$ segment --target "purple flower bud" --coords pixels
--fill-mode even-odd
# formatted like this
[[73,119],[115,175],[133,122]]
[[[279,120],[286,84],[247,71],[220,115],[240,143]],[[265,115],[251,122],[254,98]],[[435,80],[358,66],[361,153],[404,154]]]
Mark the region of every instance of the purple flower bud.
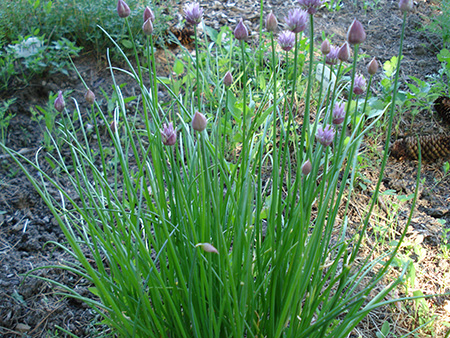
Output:
[[400,0],[399,3],[399,9],[403,12],[411,11],[413,7],[413,0]]
[[118,0],[117,8],[117,12],[120,18],[125,18],[129,16],[131,12],[129,7],[125,2],[124,0]]
[[219,254],[218,250],[212,245],[208,243],[199,243],[195,245],[195,247],[199,247],[200,246],[205,252]]
[[366,81],[363,75],[356,75],[354,82],[354,86],[353,91],[355,95],[360,95],[364,93],[366,85]]
[[249,34],[247,27],[244,25],[242,17],[239,22],[234,31],[234,35],[237,40],[244,40],[248,38]]
[[301,8],[302,8],[308,12],[308,14],[314,14],[318,11],[316,10],[321,7],[321,6],[324,2],[324,0],[297,0]]
[[287,30],[280,33],[278,38],[278,42],[280,46],[284,51],[288,51],[292,49],[294,47],[295,43],[295,34],[292,32]]
[[334,125],[339,125],[343,123],[345,118],[345,102],[340,103],[336,102],[333,110],[332,115],[333,121],[332,121]]
[[152,21],[149,17],[144,23],[142,27],[143,33],[146,35],[151,35],[153,32],[153,26]]
[[171,121],[168,125],[164,123],[162,126],[161,133],[162,141],[164,145],[171,146],[175,145],[177,138],[176,132],[173,127],[173,123]]
[[349,29],[347,35],[347,39],[348,43],[352,45],[359,44],[365,41],[366,37],[366,34],[362,25],[358,20],[354,19],[354,20]]
[[227,72],[224,77],[223,81],[224,85],[228,87],[232,85],[233,81],[233,78],[231,73],[229,72],[231,71],[227,71]]
[[329,41],[330,40],[326,39],[322,42],[321,47],[321,51],[323,55],[327,55],[329,54],[331,50],[331,46]]
[[338,56],[339,48],[335,46],[332,45],[330,48],[330,52],[326,55],[326,59],[325,60],[326,64],[331,65],[336,65],[338,62]]
[[349,58],[350,54],[350,50],[349,46],[347,42],[344,42],[344,43],[340,48],[337,55],[338,59],[343,62],[347,62]]
[[65,107],[65,102],[62,93],[62,91],[60,91],[59,90],[58,95],[54,102],[54,107],[58,112],[62,112],[63,111]]
[[298,33],[304,31],[304,28],[305,30],[308,19],[307,12],[303,10],[299,9],[293,9],[288,12],[288,16],[283,19],[285,20],[288,30],[289,30],[294,33]]
[[205,130],[207,123],[206,118],[202,113],[198,112],[196,112],[193,118],[192,122],[192,126],[195,131],[201,132],[204,130]]
[[272,10],[266,18],[265,25],[266,30],[269,32],[274,32],[276,31],[278,27],[278,23],[277,19],[273,13],[273,11]]
[[86,92],[84,97],[87,103],[89,104],[93,104],[95,101],[95,94],[89,89],[88,88],[87,92]]
[[334,138],[335,134],[335,130],[329,125],[327,125],[324,129],[321,125],[317,127],[316,137],[317,141],[325,147],[329,146],[332,142]]
[[375,75],[378,70],[378,66],[379,68],[378,62],[375,57],[374,57],[368,65],[368,73],[371,75]]
[[184,10],[186,20],[189,24],[193,25],[197,25],[201,22],[203,13],[203,10],[200,8],[198,3],[193,3],[185,5]]
[[302,173],[306,176],[310,173],[312,169],[312,165],[309,159],[308,160],[304,162],[301,168]]
[[155,18],[154,14],[150,8],[148,7],[146,7],[144,11],[143,18],[143,22],[146,22],[149,18],[152,22],[153,23],[155,19]]

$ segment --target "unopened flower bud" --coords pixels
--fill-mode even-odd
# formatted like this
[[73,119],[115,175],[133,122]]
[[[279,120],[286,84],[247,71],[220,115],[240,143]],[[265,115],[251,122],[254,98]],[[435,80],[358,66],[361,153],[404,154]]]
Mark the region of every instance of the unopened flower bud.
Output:
[[177,139],[176,132],[173,127],[173,123],[171,122],[167,125],[168,124],[164,124],[162,125],[163,129],[161,131],[161,135],[163,144],[168,146],[172,146],[175,145]]
[[129,16],[131,12],[129,7],[125,2],[124,0],[118,0],[117,8],[117,12],[120,18],[125,18]]
[[62,93],[62,91],[60,91],[59,90],[58,95],[54,102],[54,107],[58,112],[62,112],[63,111],[65,107],[65,102]]
[[321,51],[323,55],[325,55],[329,54],[331,49],[331,45],[328,39],[326,39],[322,42],[321,47]]
[[146,35],[151,35],[153,32],[153,26],[152,21],[149,17],[149,19],[145,21],[142,27],[143,33]]
[[278,22],[277,19],[273,13],[273,11],[272,10],[266,18],[265,25],[266,30],[269,32],[274,32],[276,31],[278,26]]
[[249,34],[247,27],[244,25],[242,17],[239,22],[234,31],[234,35],[237,40],[244,40],[248,38]]
[[278,42],[281,48],[285,51],[289,51],[294,47],[295,43],[295,34],[291,31],[287,30],[280,33],[278,38]]
[[87,92],[86,92],[84,97],[87,103],[89,104],[93,104],[95,101],[95,94],[89,89],[88,88]]
[[366,34],[362,25],[358,20],[354,19],[354,20],[349,29],[347,35],[347,39],[348,43],[352,45],[357,44],[364,42],[366,38]]
[[340,48],[337,55],[338,59],[343,62],[347,62],[349,58],[350,54],[350,50],[349,46],[347,42],[344,42],[344,43]]
[[345,104],[344,102],[340,103],[336,102],[333,110],[332,115],[333,120],[332,121],[334,125],[339,125],[343,123],[345,118]]
[[200,7],[198,3],[190,3],[192,4],[187,4],[184,8],[185,17],[187,22],[192,25],[199,25],[202,19],[203,11]]
[[312,165],[309,159],[308,160],[304,162],[301,168],[302,173],[306,176],[310,173],[312,169]]
[[118,130],[118,125],[116,121],[114,119],[110,124],[110,128],[113,134],[117,132],[116,131]]
[[224,77],[223,80],[224,85],[228,87],[232,85],[233,82],[233,78],[231,73],[229,72],[231,71],[227,71],[227,72]]
[[205,130],[207,123],[206,118],[202,113],[198,112],[196,112],[193,118],[192,122],[192,126],[195,131],[201,132],[204,130]]
[[368,73],[371,75],[375,75],[378,70],[378,66],[379,68],[378,62],[375,57],[374,57],[368,65]]
[[143,18],[143,22],[146,22],[149,18],[152,22],[153,23],[155,19],[155,17],[153,11],[148,7],[146,7],[144,11]]
[[199,247],[200,246],[205,252],[219,254],[218,250],[212,245],[208,243],[199,243],[195,245],[195,247]]
[[399,9],[403,12],[411,11],[413,7],[413,0],[400,0],[399,3]]
[[324,129],[322,125],[317,127],[316,137],[317,141],[325,147],[329,146],[332,142],[334,139],[335,134],[335,130],[329,125],[327,125]]

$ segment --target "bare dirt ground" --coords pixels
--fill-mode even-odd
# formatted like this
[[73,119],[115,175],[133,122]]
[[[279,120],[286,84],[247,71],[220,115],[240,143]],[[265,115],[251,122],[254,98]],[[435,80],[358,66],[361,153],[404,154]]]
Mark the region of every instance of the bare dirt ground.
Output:
[[[82,294],[89,295],[87,282],[56,267],[69,258],[66,253],[50,242],[64,243],[65,239],[59,227],[39,196],[23,174],[7,155],[1,154],[0,160],[0,229],[0,337],[48,337],[58,333],[63,336],[57,325],[80,337],[93,337],[99,329],[94,324],[96,317],[92,310],[81,303],[57,294],[60,290],[47,281],[23,276],[32,269],[52,265],[56,268],[35,271],[36,275],[54,280],[74,288]],[[442,251],[444,229],[450,229],[450,177],[444,176],[442,168],[445,159],[423,165],[418,205],[411,224],[403,254],[414,262],[416,269],[414,286],[407,290],[400,290],[394,297],[409,295],[416,289],[428,294],[450,292],[450,259]],[[376,8],[363,9],[363,1],[343,1],[342,10],[330,13],[325,7],[316,14],[315,43],[321,43],[320,31],[324,31],[334,45],[341,45],[344,41],[347,29],[354,18],[360,20],[366,29],[367,39],[361,49],[368,56],[366,63],[374,56],[382,63],[397,55],[401,24],[401,15],[396,1],[380,1]],[[9,90],[0,94],[1,99],[18,98],[9,111],[16,116],[11,121],[7,145],[31,157],[43,143],[43,126],[32,119],[30,108],[36,105],[46,106],[50,92],[73,90],[71,96],[83,103],[84,86],[72,71],[69,76],[57,76],[38,78],[25,86],[19,81],[12,83]],[[411,204],[407,197],[415,190],[416,162],[390,160],[384,178],[379,205],[373,218],[370,238],[374,240],[377,234],[391,234],[393,239],[403,229]],[[433,2],[417,0],[413,11],[408,17],[401,77],[403,84],[412,76],[425,80],[429,75],[436,74],[441,66],[435,56],[443,46],[440,37],[423,30],[434,10]],[[353,333],[352,337],[374,337],[385,321],[391,322],[391,332],[398,336],[418,327],[426,316],[411,301],[382,309],[369,315]],[[206,24],[218,29],[222,25],[235,26],[239,18],[243,17],[251,30],[257,33],[259,21],[259,2],[248,0],[222,1],[202,0]],[[367,143],[364,150],[369,160],[360,177],[351,212],[357,220],[367,207],[369,197],[378,177],[377,165],[384,143],[382,135],[375,143]],[[111,80],[105,62],[93,59],[90,52],[74,61],[85,80],[97,96],[103,108],[108,109],[106,99],[100,97],[100,88],[111,94]],[[432,110],[425,108],[413,119],[407,111],[399,112],[397,120],[399,127],[393,138],[405,134],[447,132],[447,127],[441,125]],[[438,315],[433,327],[421,332],[417,337],[434,336],[443,338],[447,329],[443,322],[450,323],[450,296],[441,296],[425,300],[427,316]],[[274,11],[281,23],[289,8],[295,7],[289,2],[272,0],[265,2],[266,9]],[[168,61],[162,50],[158,53],[159,71],[166,72]],[[123,89],[131,95],[137,94],[131,83]],[[378,81],[373,81],[373,93],[379,92]],[[118,75],[118,83],[130,81],[122,75]],[[398,199],[397,195],[405,196],[404,200]],[[365,66],[360,69],[365,74]]]

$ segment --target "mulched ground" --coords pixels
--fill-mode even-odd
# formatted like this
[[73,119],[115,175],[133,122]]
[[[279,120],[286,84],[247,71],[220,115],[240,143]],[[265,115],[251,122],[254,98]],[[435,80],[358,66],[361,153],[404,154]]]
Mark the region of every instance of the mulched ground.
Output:
[[[50,265],[59,265],[69,257],[49,241],[64,243],[64,237],[53,217],[24,175],[5,154],[0,155],[0,276],[0,336],[5,337],[47,337],[60,331],[55,326],[61,327],[80,337],[91,337],[103,329],[94,325],[96,315],[84,304],[59,296],[55,287],[45,280],[23,276],[33,268]],[[443,229],[450,229],[450,176],[443,176],[443,159],[423,166],[421,174],[424,180],[421,184],[418,203],[408,235],[407,242],[413,248],[405,247],[403,253],[416,263],[415,285],[408,290],[400,290],[393,298],[420,288],[425,294],[450,292],[450,254],[443,256]],[[362,46],[362,52],[367,54],[366,64],[374,55],[382,63],[397,55],[401,24],[401,14],[397,7],[397,1],[380,1],[376,8],[363,9],[363,1],[343,1],[342,10],[331,13],[323,7],[316,16],[316,42],[321,43],[320,32],[324,31],[333,44],[339,45],[343,43],[348,28],[355,17],[362,22],[367,32],[367,40]],[[32,119],[30,108],[36,105],[46,106],[50,92],[61,90],[73,90],[71,95],[82,103],[84,90],[80,80],[72,72],[70,76],[54,76],[35,79],[26,86],[16,81],[7,92],[0,93],[1,98],[18,97],[10,112],[15,114],[10,125],[7,145],[32,157],[43,141],[42,124]],[[423,30],[434,10],[432,1],[417,0],[408,20],[401,74],[401,82],[409,81],[409,75],[425,80],[428,75],[436,74],[441,66],[435,56],[443,46],[439,37]],[[412,161],[402,162],[391,160],[386,171],[381,197],[371,231],[374,237],[381,229],[393,228],[393,237],[405,224],[411,201],[400,201],[388,192],[407,196],[413,193],[417,164]],[[242,0],[220,1],[201,1],[205,14],[205,22],[215,28],[225,25],[234,26],[242,16],[257,39],[259,20],[259,1]],[[392,332],[401,335],[417,327],[424,318],[419,316],[413,303],[403,303],[376,311],[366,318],[354,332],[354,336],[372,337],[386,320],[390,321]],[[374,169],[384,144],[381,136],[375,144],[365,144],[365,152],[372,162],[362,171],[351,210],[357,220],[367,207],[368,198],[378,176]],[[417,133],[446,132],[446,128],[441,126],[431,110],[425,108],[414,118],[407,112],[399,112],[397,122],[399,127],[394,136]],[[98,94],[101,88],[111,94],[111,79],[105,63],[94,59],[88,52],[74,62],[87,83]],[[442,296],[426,300],[430,315],[435,314],[440,316],[432,326],[419,336],[443,337],[446,329],[442,322],[450,322],[450,297]],[[83,294],[88,294],[86,282],[75,275],[52,268],[34,272],[40,277],[52,279],[74,288]],[[282,0],[265,1],[266,9],[274,11],[280,22],[293,5]],[[169,62],[165,53],[159,52],[159,73],[166,72]],[[131,95],[135,92],[131,83],[123,89]],[[130,82],[126,77],[118,74],[118,83]],[[373,86],[374,92],[380,92],[376,80]],[[365,66],[361,65],[360,71],[366,74]],[[108,109],[104,98],[101,103]]]

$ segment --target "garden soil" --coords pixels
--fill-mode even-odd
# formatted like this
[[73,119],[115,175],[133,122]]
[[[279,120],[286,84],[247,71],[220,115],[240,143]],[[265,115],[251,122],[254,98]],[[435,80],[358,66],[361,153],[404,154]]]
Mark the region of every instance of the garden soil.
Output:
[[[45,280],[49,279],[72,288],[83,296],[90,296],[87,280],[57,267],[73,259],[56,244],[65,244],[65,238],[56,221],[32,185],[7,154],[0,154],[0,284],[0,337],[40,337],[65,336],[63,329],[80,337],[91,337],[105,330],[96,314],[82,302],[60,295],[63,289]],[[443,255],[445,232],[450,226],[450,177],[444,175],[443,165],[447,158],[422,165],[419,198],[406,239],[407,244],[400,252],[413,262],[416,270],[414,282],[408,290],[401,288],[392,297],[411,295],[413,291],[420,290],[427,295],[450,292],[450,254]],[[316,14],[315,41],[320,44],[322,30],[336,46],[344,42],[347,30],[354,18],[361,21],[366,30],[368,40],[360,47],[367,56],[359,70],[366,75],[365,65],[375,56],[382,64],[398,53],[402,20],[397,1],[364,1],[375,5],[365,9],[363,1],[342,1],[342,8],[335,13],[323,8]],[[68,76],[62,75],[43,76],[25,84],[16,79],[6,92],[0,92],[0,99],[18,98],[10,108],[9,114],[14,114],[8,131],[7,146],[30,158],[34,156],[43,143],[43,123],[33,118],[31,111],[36,105],[47,106],[49,94],[62,90],[81,103],[81,111],[88,111],[83,102],[84,88],[76,73],[71,71]],[[422,330],[418,337],[444,337],[450,321],[450,296],[437,296],[424,300],[422,310],[413,302],[398,303],[373,312],[352,332],[351,337],[375,337],[385,321],[389,321],[392,334],[399,337],[436,315],[436,320],[426,329]],[[390,160],[383,179],[382,192],[369,229],[369,242],[389,228],[394,240],[404,227],[410,210],[410,196],[416,189],[417,162]],[[442,47],[442,39],[424,29],[436,11],[434,2],[417,0],[413,11],[408,17],[400,82],[411,82],[411,76],[424,80],[438,73],[440,66],[436,56]],[[362,150],[368,159],[358,178],[349,213],[351,226],[357,226],[361,216],[367,209],[368,202],[379,175],[378,171],[379,157],[384,145],[384,135],[379,135],[364,143]],[[206,24],[216,28],[225,25],[234,27],[242,16],[253,32],[258,32],[259,16],[259,2],[250,0],[203,1]],[[414,116],[408,111],[397,111],[393,139],[403,136],[449,131],[435,115],[430,101]],[[111,74],[104,59],[96,59],[93,52],[87,52],[73,61],[88,85],[96,94],[102,108],[108,110],[107,101],[101,93],[100,87],[110,96],[112,92]],[[273,10],[280,22],[293,5],[285,1],[271,0],[263,2],[267,10]],[[168,53],[158,49],[158,75],[170,75],[171,54],[180,52],[176,49]],[[116,73],[116,83],[127,83],[123,90],[127,96],[138,95],[138,90],[127,75]],[[375,94],[380,93],[379,74],[371,86]],[[30,271],[43,266],[52,266],[32,272],[36,277],[26,276]],[[71,110],[75,105],[70,98],[65,101]],[[256,41],[258,35],[252,34],[252,40]],[[129,105],[137,105],[137,100]]]

